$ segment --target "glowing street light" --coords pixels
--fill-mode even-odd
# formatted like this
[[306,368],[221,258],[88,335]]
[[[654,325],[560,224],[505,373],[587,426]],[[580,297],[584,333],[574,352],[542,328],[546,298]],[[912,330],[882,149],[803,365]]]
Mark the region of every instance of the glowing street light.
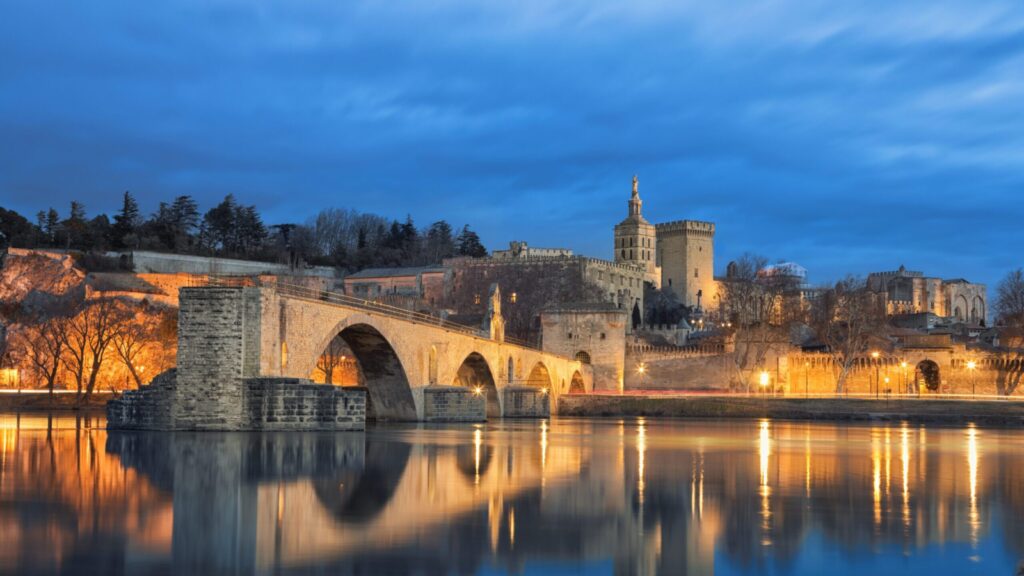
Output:
[[545,387],[540,389],[540,394],[543,395],[547,395],[549,391],[548,388]]
[[473,388],[473,393],[476,395],[482,395],[483,391],[483,387],[481,386],[477,386]]
[[970,371],[972,387],[972,397],[976,396],[975,371],[977,367],[975,360],[969,360],[966,365],[967,369]]
[[767,388],[770,382],[770,375],[768,371],[762,370],[759,375],[759,383],[762,389],[765,390],[765,394],[767,392]]

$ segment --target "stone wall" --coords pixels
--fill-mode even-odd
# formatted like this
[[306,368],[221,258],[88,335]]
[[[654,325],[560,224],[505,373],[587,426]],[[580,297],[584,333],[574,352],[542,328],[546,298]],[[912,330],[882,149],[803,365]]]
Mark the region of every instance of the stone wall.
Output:
[[180,291],[177,382],[174,391],[174,417],[175,427],[191,429],[241,429],[244,424],[242,409],[242,382],[245,353],[242,336],[245,332],[245,303],[242,297],[243,288],[184,288]]
[[172,404],[176,371],[172,369],[155,377],[150,384],[137,390],[124,393],[121,397],[110,400],[106,405],[108,429],[125,429],[165,430],[173,428]]
[[663,357],[627,354],[624,386],[624,390],[727,390],[732,368],[732,356],[723,354],[713,355],[697,355],[689,357],[667,358]]
[[486,421],[486,398],[482,395],[476,394],[465,388],[454,386],[430,386],[423,388],[424,418],[425,422],[481,422]]
[[541,314],[543,351],[579,360],[593,368],[593,391],[620,391],[622,386],[626,343],[626,326],[629,321],[629,315],[623,310],[595,305],[548,309]]
[[546,418],[550,416],[550,394],[544,392],[540,389],[532,387],[511,386],[504,389],[504,418]]
[[247,429],[258,430],[362,430],[365,426],[366,404],[366,391],[361,389],[356,390],[312,383],[308,380],[288,378],[255,378],[244,381],[244,412],[248,421]]

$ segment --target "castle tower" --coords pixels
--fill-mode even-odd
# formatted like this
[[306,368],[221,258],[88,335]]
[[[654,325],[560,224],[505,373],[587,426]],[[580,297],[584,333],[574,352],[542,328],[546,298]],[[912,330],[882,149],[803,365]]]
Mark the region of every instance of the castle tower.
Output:
[[642,215],[642,202],[638,193],[638,179],[634,175],[633,180],[632,194],[628,204],[628,216],[614,228],[615,241],[614,262],[624,264],[630,264],[643,268],[646,274],[645,280],[651,282],[655,285],[659,285],[661,279],[656,266],[656,233],[655,226],[649,223]]
[[656,225],[657,245],[657,264],[661,270],[661,286],[670,288],[684,305],[695,307],[699,304],[702,309],[707,310],[717,308],[717,285],[714,278],[714,246],[715,224],[710,222],[683,220]]

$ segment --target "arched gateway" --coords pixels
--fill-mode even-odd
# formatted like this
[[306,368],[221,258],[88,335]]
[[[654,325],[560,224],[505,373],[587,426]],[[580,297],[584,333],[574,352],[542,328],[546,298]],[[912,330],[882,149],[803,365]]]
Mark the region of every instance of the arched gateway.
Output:
[[[360,429],[366,417],[400,420],[461,420],[506,415],[505,388],[515,388],[519,397],[530,393],[556,396],[566,392],[553,383],[571,383],[574,389],[592,390],[592,368],[573,358],[568,358],[504,341],[503,334],[489,334],[432,317],[332,293],[281,284],[271,287],[227,287],[183,288],[180,293],[178,372],[162,376],[141,390],[131,392],[108,407],[108,425],[117,428],[206,429]],[[314,384],[310,379],[322,354],[339,337],[351,351],[358,367],[362,388]],[[530,369],[524,383],[535,389],[523,392],[513,376],[502,369],[505,365]]]

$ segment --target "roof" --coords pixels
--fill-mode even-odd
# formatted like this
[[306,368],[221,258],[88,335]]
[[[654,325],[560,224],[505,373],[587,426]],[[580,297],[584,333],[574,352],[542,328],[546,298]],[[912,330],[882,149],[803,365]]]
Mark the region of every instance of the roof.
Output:
[[347,276],[346,279],[374,278],[416,276],[423,273],[436,272],[445,272],[448,268],[441,266],[428,266],[426,267],[404,267],[382,268],[369,268]]

